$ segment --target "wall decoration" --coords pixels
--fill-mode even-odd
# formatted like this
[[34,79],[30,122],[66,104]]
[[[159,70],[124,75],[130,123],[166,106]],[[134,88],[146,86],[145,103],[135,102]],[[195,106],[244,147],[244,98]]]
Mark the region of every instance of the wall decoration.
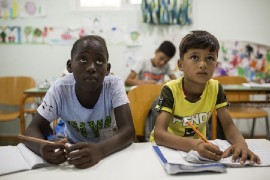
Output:
[[22,28],[22,43],[33,44],[44,44],[46,43],[46,39],[48,35],[49,31],[51,31],[54,29],[51,27],[45,27],[47,26],[42,27],[26,26]]
[[266,82],[270,82],[270,46],[267,46],[255,43],[250,42],[236,41],[221,41],[220,44],[221,46],[219,54],[219,60],[218,58],[219,63],[215,73],[215,75],[238,75],[246,77],[249,81]]
[[71,45],[78,39],[82,36],[84,35],[84,29],[75,27],[54,27],[49,33],[47,39],[46,38],[46,43],[52,45]]
[[42,17],[46,16],[46,10],[45,1],[43,0],[20,0],[20,17],[26,18],[27,17]]
[[0,18],[6,19],[11,18],[16,18],[18,15],[18,1],[16,0],[0,0]]
[[189,25],[192,23],[191,16],[192,4],[192,0],[142,0],[141,8],[142,12],[142,16],[143,22],[151,24],[155,24],[166,25],[176,24],[184,26],[185,25]]
[[21,27],[17,26],[0,26],[0,43],[3,44],[20,44],[21,42]]

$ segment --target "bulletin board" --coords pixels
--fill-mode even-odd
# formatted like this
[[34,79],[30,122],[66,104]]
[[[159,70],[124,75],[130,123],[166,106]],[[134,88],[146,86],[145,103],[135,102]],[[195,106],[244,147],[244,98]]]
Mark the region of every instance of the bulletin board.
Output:
[[263,82],[270,83],[270,46],[268,46],[256,43],[243,41],[220,41],[220,48],[218,60],[218,66],[215,73],[216,76],[226,75],[233,76],[237,75],[238,76],[242,76],[246,78],[250,81]]

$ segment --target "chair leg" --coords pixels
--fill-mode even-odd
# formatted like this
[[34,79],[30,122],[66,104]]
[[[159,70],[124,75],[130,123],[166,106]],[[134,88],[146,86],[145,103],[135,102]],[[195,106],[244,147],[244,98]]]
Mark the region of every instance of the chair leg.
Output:
[[252,127],[250,137],[253,138],[254,134],[255,125],[256,121],[256,118],[253,118],[252,123]]
[[266,131],[267,135],[267,139],[270,140],[270,136],[269,127],[268,115],[265,119]]

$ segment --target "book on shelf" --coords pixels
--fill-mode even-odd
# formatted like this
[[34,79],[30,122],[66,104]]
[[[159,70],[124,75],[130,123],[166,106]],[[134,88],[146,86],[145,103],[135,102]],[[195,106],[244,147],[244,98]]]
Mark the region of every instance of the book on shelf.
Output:
[[[238,162],[232,162],[232,156],[224,158],[219,161],[210,160],[200,156],[198,152],[191,150],[190,152],[186,152],[172,149],[162,146],[153,145],[153,148],[157,155],[164,168],[168,174],[174,174],[186,172],[200,172],[204,171],[221,172],[226,172],[226,167],[236,167],[253,166],[255,167],[270,166],[270,155],[269,151],[270,147],[270,141],[263,139],[246,139],[249,149],[259,156],[262,164],[257,164],[251,165],[248,159],[243,166]],[[209,142],[215,144],[223,151],[230,147],[229,141],[216,139]]]
[[2,175],[16,172],[28,170],[43,167],[49,166],[53,166],[54,165],[48,163],[29,149],[22,143],[20,143],[16,146],[0,146],[0,175]]

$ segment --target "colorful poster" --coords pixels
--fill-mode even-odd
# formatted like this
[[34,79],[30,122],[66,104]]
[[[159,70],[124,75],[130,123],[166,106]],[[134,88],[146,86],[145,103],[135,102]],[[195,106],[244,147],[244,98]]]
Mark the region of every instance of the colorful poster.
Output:
[[20,44],[21,42],[21,27],[17,26],[0,26],[0,43],[3,44]]
[[216,76],[223,75],[242,76],[246,77],[249,81],[270,82],[270,46],[267,46],[259,44],[249,42],[237,41],[221,41],[220,44],[221,46],[219,54],[219,61],[218,66],[216,70]]
[[46,9],[45,2],[47,1],[41,0],[20,0],[20,17],[26,18],[27,17],[42,17],[46,16]]
[[0,0],[0,18],[6,19],[11,18],[17,18],[18,14],[18,1],[16,0]]

